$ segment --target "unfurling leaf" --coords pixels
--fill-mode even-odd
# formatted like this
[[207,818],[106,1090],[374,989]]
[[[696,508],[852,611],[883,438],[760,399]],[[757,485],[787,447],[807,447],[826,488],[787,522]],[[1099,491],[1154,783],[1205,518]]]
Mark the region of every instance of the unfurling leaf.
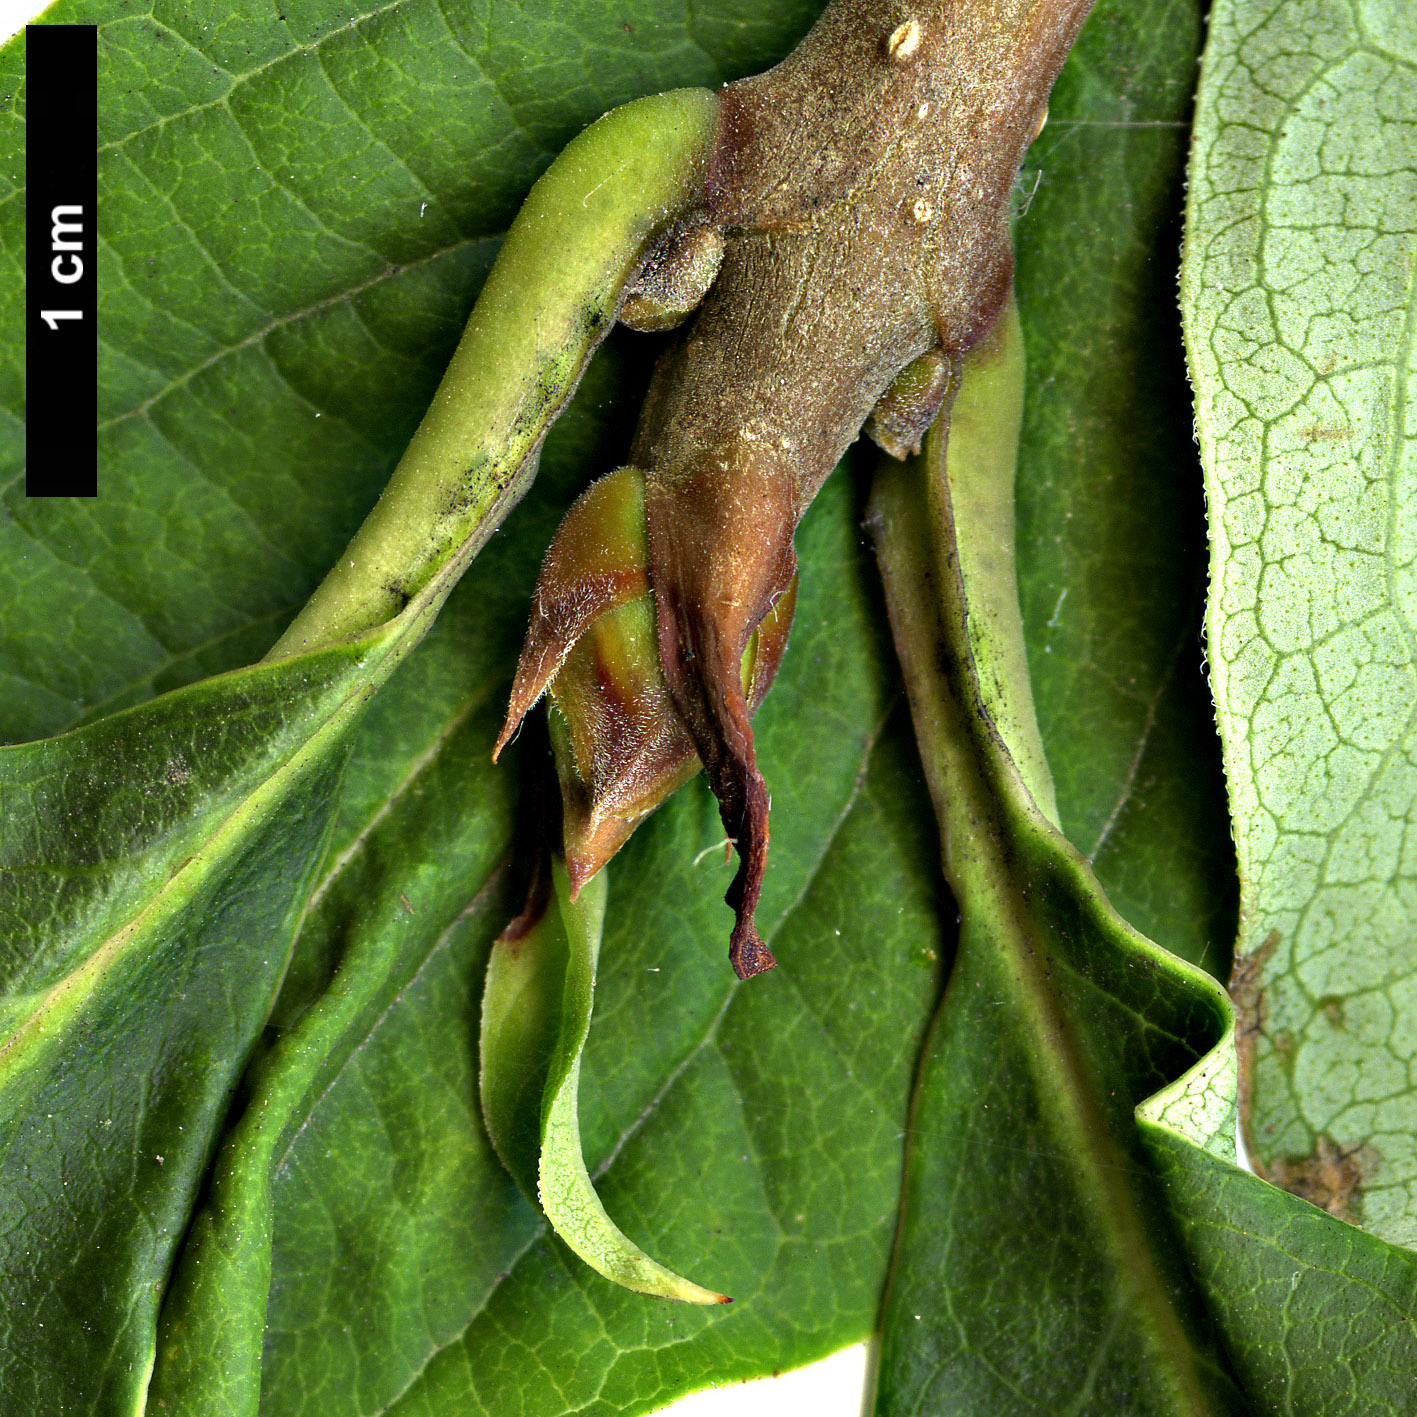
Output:
[[493,947],[484,995],[481,1036],[481,1083],[484,1117],[497,1152],[526,1192],[536,1197],[557,1235],[598,1273],[627,1288],[658,1297],[698,1304],[727,1303],[727,1297],[686,1280],[650,1258],[615,1225],[601,1203],[586,1168],[581,1149],[578,1094],[582,1053],[588,1036],[607,891],[605,871],[597,874],[572,901],[566,870],[557,862],[553,868],[553,892],[538,920],[505,933]]

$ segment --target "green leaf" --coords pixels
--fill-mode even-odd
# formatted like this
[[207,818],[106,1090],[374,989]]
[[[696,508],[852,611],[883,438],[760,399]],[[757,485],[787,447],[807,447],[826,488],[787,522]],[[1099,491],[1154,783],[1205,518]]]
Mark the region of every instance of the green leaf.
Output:
[[[63,0],[50,17],[101,25],[102,497],[95,505],[22,498],[21,206],[13,161],[0,178],[0,490],[0,739],[27,740],[88,724],[78,739],[17,748],[6,763],[39,794],[47,755],[138,747],[143,768],[124,793],[49,800],[55,852],[94,940],[226,810],[253,827],[229,853],[201,856],[190,958],[154,932],[103,979],[61,1040],[75,1067],[38,1062],[12,1097],[5,1194],[22,1213],[6,1243],[5,1412],[133,1412],[153,1366],[149,1410],[235,1412],[259,1383],[262,1413],[647,1411],[685,1389],[802,1362],[871,1331],[895,1222],[909,1089],[955,913],[938,886],[931,826],[850,483],[832,482],[800,534],[803,602],[780,680],[756,722],[775,812],[764,921],[782,968],[740,991],[727,974],[717,816],[701,784],[682,792],[618,857],[580,1097],[586,1156],[597,1190],[636,1244],[733,1292],[733,1309],[690,1313],[616,1291],[556,1244],[491,1153],[477,1111],[476,1021],[489,946],[520,902],[517,790],[541,770],[530,736],[504,768],[488,765],[540,555],[569,499],[623,456],[652,341],[613,335],[546,445],[540,482],[474,565],[430,634],[349,731],[332,726],[341,684],[363,683],[338,653],[196,684],[266,653],[364,518],[428,403],[504,230],[551,156],[607,107],[648,93],[753,73],[785,54],[816,13],[817,1],[461,6],[412,0],[359,17],[319,0],[287,8]],[[1205,687],[1186,655],[1204,576],[1170,285],[1197,8],[1154,0],[1099,5],[1030,162],[1045,174],[1018,235],[1030,368],[1021,495],[1023,604],[1036,697],[1066,826],[1129,919],[1178,952],[1223,972],[1235,898]],[[1161,1103],[1180,1135],[1146,1125],[1142,1161],[1162,1177],[1229,1362],[1263,1397],[1304,1365],[1329,1391],[1287,1390],[1290,1412],[1399,1410],[1410,1359],[1382,1311],[1412,1312],[1407,1257],[1207,1158],[1194,1141],[1225,1119],[1225,1067]],[[20,1019],[63,972],[58,932],[9,956]],[[22,140],[23,43],[0,50],[0,139],[13,157]],[[1019,1221],[1018,1193],[968,1155],[984,1226]],[[162,774],[174,744],[199,771],[191,797]],[[1017,1333],[1048,1333],[1037,1295],[1024,1293]],[[262,785],[289,768],[289,793],[276,811]],[[256,703],[244,747],[228,708]],[[42,889],[21,839],[22,889]],[[86,1048],[91,1023],[123,1046]]]
[[[448,834],[495,770],[468,757],[489,753],[515,657],[515,638],[502,659],[500,688],[447,752],[439,742],[441,725],[464,715],[470,678],[452,670],[426,683],[396,681],[370,714],[367,771],[418,765],[407,787],[321,897],[317,931],[354,945],[388,934],[426,952],[407,1002],[382,1014],[310,1114],[286,1124],[298,1135],[275,1175],[277,1213],[264,1406],[270,1411],[363,1412],[402,1396],[398,1412],[502,1411],[539,1403],[554,1380],[568,1408],[592,1394],[642,1411],[706,1377],[746,1376],[803,1361],[869,1332],[890,1242],[910,1067],[943,950],[928,828],[898,718],[882,733],[893,702],[849,485],[842,482],[814,510],[802,538],[820,572],[799,611],[796,665],[759,716],[765,758],[791,807],[774,839],[770,942],[790,955],[766,990],[738,989],[727,966],[721,830],[708,792],[692,786],[654,816],[613,864],[595,1016],[582,1064],[581,1121],[589,1169],[606,1207],[637,1244],[681,1273],[704,1273],[738,1301],[712,1319],[621,1292],[553,1243],[489,1150],[478,1115],[473,1039],[487,949],[516,906],[504,891],[501,918],[459,914],[486,874]],[[427,644],[456,667],[473,655],[485,588],[507,577],[489,558],[513,546],[496,538]],[[867,883],[887,876],[898,892],[857,913]],[[403,908],[395,881],[408,871],[427,880]],[[519,634],[525,604],[508,607],[508,630]],[[874,974],[868,995],[851,987],[862,970]],[[518,599],[529,593],[535,564],[525,565]],[[422,726],[411,740],[403,723],[411,710]],[[348,1282],[328,1283],[334,1256]],[[542,545],[556,520],[542,515]]]
[[1144,1127],[1144,1139],[1172,1213],[1183,1229],[1187,1254],[1233,1370],[1257,1411],[1295,1417],[1334,1413],[1402,1417],[1411,1410],[1412,1375],[1417,1369],[1417,1256],[1330,1217],[1306,1203],[1163,1130]]
[[1417,160],[1417,27],[1402,0],[1278,5],[1227,1],[1214,9],[1198,108],[1182,294],[1214,542],[1207,632],[1241,871],[1244,926],[1239,947],[1255,961],[1247,1087],[1249,1143],[1269,1172],[1379,1236],[1411,1246],[1417,1239],[1417,953],[1412,926],[1417,874],[1412,848],[1416,788],[1417,578],[1412,521],[1417,502],[1417,450],[1407,409],[1414,375]]
[[[802,534],[803,554],[818,568],[815,596],[801,603],[796,674],[778,682],[779,714],[759,717],[762,751],[783,808],[764,918],[797,967],[765,992],[739,998],[722,956],[724,879],[702,852],[720,841],[712,804],[695,788],[645,830],[633,889],[613,921],[581,1083],[587,1155],[608,1206],[645,1245],[685,1269],[711,1255],[738,1287],[732,1331],[683,1318],[647,1330],[643,1308],[552,1248],[488,1148],[476,1113],[474,1023],[486,952],[516,898],[510,798],[524,770],[487,764],[539,557],[564,506],[588,477],[617,463],[644,367],[643,342],[620,337],[589,372],[578,400],[547,442],[541,482],[518,513],[517,535],[495,537],[412,662],[377,700],[353,749],[338,815],[264,1036],[229,1116],[222,1097],[211,1110],[219,1147],[167,1294],[149,1406],[231,1412],[259,1377],[263,1410],[360,1411],[391,1402],[476,1411],[545,1401],[544,1368],[516,1360],[507,1331],[577,1361],[553,1381],[591,1386],[640,1411],[714,1374],[746,1376],[811,1358],[870,1331],[890,1240],[909,1070],[944,950],[932,860],[902,720],[890,720],[893,682],[848,484],[833,489]],[[180,646],[245,658],[274,640],[286,607],[308,592],[372,498],[437,377],[488,252],[475,240],[402,270],[299,280],[237,337],[193,353],[171,387],[108,424],[100,517],[20,502],[8,529],[33,562],[55,547],[126,614],[132,605],[163,632],[151,667],[115,654],[116,699],[200,671]],[[618,48],[622,92],[568,93],[555,144],[612,100],[658,84],[615,20],[581,17],[594,43]],[[91,652],[24,662],[41,707],[104,675],[108,636],[96,633]],[[185,497],[209,499],[213,513],[172,521],[180,555],[138,557],[130,523]],[[174,110],[160,129],[192,169],[231,106]],[[221,212],[178,183],[176,197],[195,206],[171,236],[182,248],[223,239]],[[469,163],[449,201],[477,190],[479,153],[527,142],[517,125],[468,137]],[[220,315],[225,287],[196,281],[182,317],[198,326]],[[732,47],[765,31],[726,26],[728,73],[759,69],[791,41],[735,59]],[[370,42],[336,24],[319,44],[324,72]],[[534,14],[506,42],[508,84],[533,46]],[[250,632],[238,649],[200,620],[215,605]],[[717,78],[715,66],[679,40],[691,63],[664,83]],[[168,460],[154,430],[202,453],[199,467]],[[876,978],[869,998],[849,998],[846,982],[869,968]],[[855,899],[888,878],[892,896],[859,913]],[[262,187],[269,176],[242,163],[223,180]],[[399,241],[417,233],[418,205],[401,210]],[[432,59],[410,44],[396,53],[414,72]],[[271,423],[283,409],[304,425],[298,439]],[[299,180],[323,151],[305,136]],[[148,198],[130,204],[132,219],[161,213]],[[409,81],[405,102],[426,106],[429,96]]]
[[[42,1331],[75,1307],[103,1235],[116,1281],[103,1322],[85,1325],[70,1383],[72,1398],[142,1407],[152,1369],[156,1307],[183,1225],[218,1124],[289,968],[291,944],[325,840],[352,731],[371,697],[424,634],[456,577],[533,475],[545,429],[569,397],[641,245],[697,193],[713,100],[700,91],[643,100],[605,117],[572,144],[543,179],[509,236],[475,315],[385,497],[276,650],[304,670],[290,683],[277,678],[276,712],[252,712],[241,675],[233,698],[198,687],[56,741],[12,749],[4,757],[10,801],[0,848],[9,915],[20,923],[4,1007],[9,1032],[0,1101],[14,1181],[5,1226],[15,1268],[30,1279],[36,1330],[22,1329],[10,1343],[13,1396],[32,1405],[45,1392]],[[164,1321],[167,1339],[152,1395],[156,1407],[214,1403],[228,1411],[256,1410],[271,1229],[268,1163],[277,1140],[266,1095],[209,1183],[210,1197],[192,1225]],[[99,1171],[57,1235],[36,1192],[68,1185],[66,1147],[24,1135],[39,1118],[81,1121],[68,1090],[78,1083],[109,1100],[113,1168]],[[185,1048],[165,1030],[163,998],[181,988],[206,1006],[184,1021],[212,1050],[173,1070],[165,1055]],[[274,1086],[299,1100],[329,1054],[304,1036]],[[135,1189],[124,1173],[148,1162],[138,1143],[166,1145],[153,1120],[171,1130],[172,1181]],[[583,238],[583,255],[538,287],[555,227]],[[328,692],[306,662],[317,645],[338,641],[348,670]],[[649,180],[627,176],[626,139],[635,158],[653,154]],[[347,1025],[352,990],[341,987],[330,1012]],[[152,809],[159,779],[179,786],[164,810]],[[388,960],[363,974],[366,996],[388,975]],[[63,1258],[70,1284],[36,1281]],[[151,1189],[168,1223],[157,1227],[143,1193]],[[222,1311],[227,1293],[247,1299],[233,1320]],[[508,366],[494,386],[481,374],[497,358]],[[298,791],[313,776],[320,788],[312,799]]]
[[876,1411],[1021,1412],[1043,1391],[1108,1410],[1191,1415],[1243,1410],[1170,1240],[1132,1121],[1133,1108],[1224,1036],[1230,1009],[1218,985],[1137,935],[1113,911],[1091,871],[1049,819],[1054,803],[1031,719],[1010,537],[1017,421],[1024,374],[1019,323],[1008,309],[987,341],[968,354],[951,416],[929,434],[924,457],[878,470],[870,516],[924,764],[940,820],[944,867],[963,914],[959,951],[931,1031],[912,1108],[912,1136],[896,1256],[886,1297]]
[[[1019,586],[1032,683],[1063,826],[1123,912],[1177,952],[1222,972],[1234,923],[1223,787],[1207,747],[1209,707],[1196,636],[1204,575],[1193,553],[1204,543],[1198,473],[1190,484],[1176,472],[1177,448],[1190,445],[1181,360],[1166,356],[1171,275],[1156,253],[1176,234],[1185,150],[1185,122],[1199,36],[1199,6],[1173,2],[1153,7],[1098,5],[1054,91],[1048,125],[1030,153],[1021,187],[1028,206],[1017,222],[1017,288],[1026,341],[1027,385],[1017,485]],[[1004,871],[1017,903],[964,897],[962,950],[936,1021],[917,1088],[901,1235],[887,1303],[877,1411],[1016,1411],[1023,1393],[1103,1411],[1221,1410],[1240,1401],[1172,1239],[1131,1110],[1222,1038],[1223,1003],[1172,969],[1120,922],[1070,851],[1027,823]],[[988,599],[974,610],[992,626],[999,612]],[[1005,702],[1020,698],[1017,677],[1004,677]]]
[[407,620],[351,645],[206,682],[62,738],[0,750],[0,917],[7,921],[4,1004],[7,1034],[0,1057],[4,1258],[7,1297],[5,1403],[21,1412],[100,1403],[111,1410],[137,1410],[149,1375],[156,1310],[224,1112],[284,974],[315,869],[324,849],[354,726],[370,693],[401,658],[424,612],[416,602]]
[[491,1142],[530,1200],[536,1198],[557,1236],[598,1273],[635,1292],[690,1303],[718,1304],[732,1301],[668,1271],[639,1249],[608,1216],[587,1173],[581,1145],[579,1107],[581,1060],[591,1021],[596,966],[603,931],[607,875],[599,871],[572,902],[565,865],[553,862],[552,898],[543,904],[540,919],[514,933],[505,932],[494,945],[483,994],[479,1057],[482,1109]]

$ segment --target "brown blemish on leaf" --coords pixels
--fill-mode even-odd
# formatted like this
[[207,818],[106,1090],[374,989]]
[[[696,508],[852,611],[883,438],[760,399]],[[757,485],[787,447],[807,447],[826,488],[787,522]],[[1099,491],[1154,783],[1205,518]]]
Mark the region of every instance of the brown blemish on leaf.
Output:
[[1346,439],[1352,436],[1352,429],[1344,427],[1315,425],[1298,430],[1300,436],[1310,441],[1320,441]]
[[1277,1186],[1310,1202],[1334,1217],[1349,1223],[1356,1223],[1361,1219],[1363,1187],[1377,1169],[1380,1159],[1376,1149],[1366,1142],[1345,1148],[1321,1133],[1316,1139],[1315,1150],[1310,1156],[1279,1158],[1270,1165],[1267,1179]]
[[1262,983],[1262,973],[1280,943],[1279,931],[1273,931],[1251,955],[1235,954],[1228,988],[1236,1014],[1235,1035],[1238,1069],[1237,1103],[1240,1127],[1251,1158],[1255,1154],[1250,1132],[1250,1118],[1253,1096],[1253,1074],[1255,1049],[1269,1017],[1266,991]]
[[[1280,934],[1274,930],[1253,954],[1236,955],[1228,988],[1236,1013],[1236,1045],[1239,1071],[1238,1108],[1240,1125],[1251,1160],[1258,1174],[1273,1184],[1311,1202],[1337,1218],[1353,1224],[1360,1217],[1362,1188],[1381,1158],[1368,1142],[1344,1148],[1322,1133],[1317,1137],[1313,1153],[1304,1157],[1280,1157],[1265,1167],[1255,1150],[1250,1131],[1255,1050],[1260,1036],[1267,1033],[1269,1007],[1263,974],[1280,943]],[[1282,1065],[1289,1065],[1295,1046],[1294,1037],[1286,1030],[1279,1030],[1269,1040]],[[1343,1027],[1343,999],[1339,996],[1325,996],[1318,1004],[1335,1027]]]

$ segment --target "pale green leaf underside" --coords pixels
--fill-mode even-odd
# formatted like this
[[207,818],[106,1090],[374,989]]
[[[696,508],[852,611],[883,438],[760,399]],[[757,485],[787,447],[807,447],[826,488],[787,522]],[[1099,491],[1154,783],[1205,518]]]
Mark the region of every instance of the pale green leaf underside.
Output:
[[1412,423],[1417,225],[1417,14],[1406,0],[1223,0],[1214,7],[1197,117],[1182,293],[1213,533],[1209,644],[1242,876],[1245,952],[1273,940],[1253,1085],[1252,1142],[1266,1165],[1309,1156],[1322,1137],[1355,1153],[1365,1180],[1355,1217],[1376,1234],[1409,1245],[1417,1241],[1417,932],[1417,432]]

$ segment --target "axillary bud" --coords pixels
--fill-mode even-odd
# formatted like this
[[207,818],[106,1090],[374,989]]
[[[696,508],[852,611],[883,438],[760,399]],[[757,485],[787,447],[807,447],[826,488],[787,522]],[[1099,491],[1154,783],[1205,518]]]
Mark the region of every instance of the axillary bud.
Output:
[[717,276],[724,257],[725,239],[720,227],[702,224],[667,233],[651,248],[642,265],[625,289],[618,319],[628,327],[641,332],[655,332],[677,328],[697,308]]
[[[564,847],[572,897],[627,840],[641,820],[699,770],[701,761],[671,699],[661,667],[654,595],[648,577],[643,471],[627,466],[595,482],[569,510],[547,552],[533,599],[531,619],[513,687],[507,717],[493,754],[495,759],[541,694],[549,694],[549,725],[562,796]],[[796,578],[748,638],[741,660],[744,692],[753,713],[769,689],[786,646],[796,597]]]

